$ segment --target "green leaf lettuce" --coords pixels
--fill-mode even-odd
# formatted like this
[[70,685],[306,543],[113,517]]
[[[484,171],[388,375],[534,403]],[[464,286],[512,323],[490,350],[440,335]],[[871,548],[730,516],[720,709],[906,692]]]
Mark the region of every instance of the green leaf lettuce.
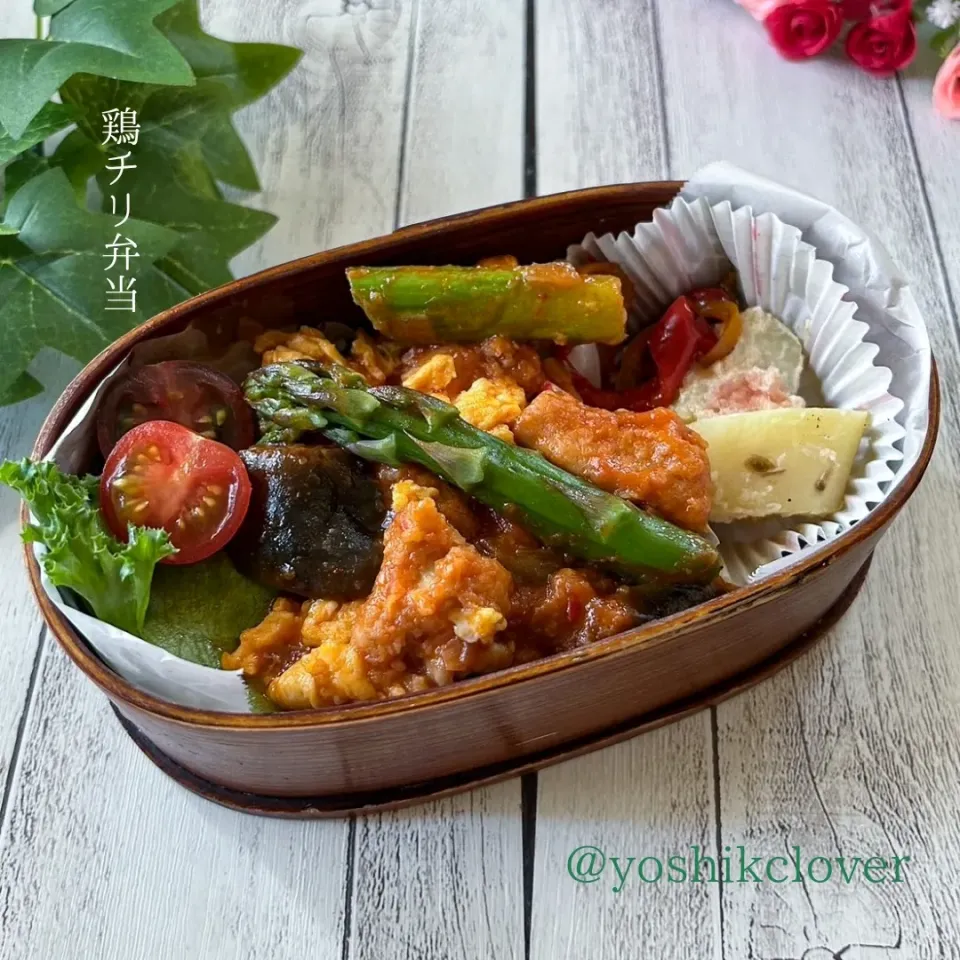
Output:
[[128,527],[129,543],[121,543],[106,528],[97,502],[98,480],[94,477],[79,477],[65,474],[52,462],[7,461],[0,465],[0,482],[17,491],[29,505],[35,520],[24,529],[24,542],[41,544],[46,548],[41,561],[45,572],[54,585],[71,589],[85,601],[99,619],[139,636],[143,629],[156,563],[175,552],[165,531],[133,526]]

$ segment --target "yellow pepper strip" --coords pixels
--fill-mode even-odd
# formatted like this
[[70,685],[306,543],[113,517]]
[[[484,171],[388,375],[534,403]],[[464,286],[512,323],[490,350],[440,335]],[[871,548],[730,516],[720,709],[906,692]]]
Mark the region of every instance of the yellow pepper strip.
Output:
[[737,305],[729,301],[711,301],[697,308],[700,316],[706,319],[713,319],[721,321],[723,325],[717,342],[709,352],[699,359],[699,366],[707,367],[727,356],[735,347],[742,333],[742,317]]

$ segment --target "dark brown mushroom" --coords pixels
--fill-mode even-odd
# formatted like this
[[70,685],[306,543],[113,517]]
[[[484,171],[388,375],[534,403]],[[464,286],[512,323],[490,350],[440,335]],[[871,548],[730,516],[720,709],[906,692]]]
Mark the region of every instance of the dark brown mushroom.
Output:
[[381,495],[367,465],[337,447],[290,445],[252,447],[240,453],[253,485],[250,506],[244,524],[228,548],[237,569],[252,579],[281,591],[313,599],[349,600],[367,596],[382,561],[382,527],[385,511]]

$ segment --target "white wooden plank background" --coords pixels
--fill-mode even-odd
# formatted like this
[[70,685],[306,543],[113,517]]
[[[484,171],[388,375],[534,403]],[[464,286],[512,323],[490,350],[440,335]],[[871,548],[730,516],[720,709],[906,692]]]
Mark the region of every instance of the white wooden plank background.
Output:
[[[656,944],[657,955],[667,960],[711,955],[719,941],[719,894],[715,885],[661,884],[641,890],[638,882],[613,895],[616,877],[581,887],[567,874],[566,859],[576,847],[592,844],[619,858],[666,857],[694,845],[713,848],[715,835],[713,774],[708,712],[588,757],[545,770],[539,774],[531,945],[531,958],[632,956],[636,943]],[[537,187],[542,194],[595,184],[666,178],[669,173],[659,89],[655,12],[651,1],[624,0],[597,5],[588,0],[537,0]]]
[[[725,885],[723,891],[724,952],[726,956],[796,957],[818,948],[839,952],[850,944],[902,945],[902,956],[943,956],[956,947],[958,898],[954,887],[931,879],[960,860],[954,819],[960,755],[949,743],[958,723],[956,629],[948,620],[960,551],[946,518],[960,518],[960,505],[955,484],[958,426],[948,407],[936,458],[920,491],[881,546],[864,593],[827,642],[778,677],[718,709],[721,840],[726,845],[746,844],[758,855],[775,856],[796,843],[811,855],[910,853],[914,870],[903,887],[841,884]],[[719,155],[819,195],[873,230],[895,253],[912,279],[928,321],[945,383],[957,383],[957,333],[949,315],[896,80],[878,81],[835,61],[811,66],[782,62],[746,16],[734,17],[724,0],[674,0],[661,6],[662,58],[672,173],[682,174]],[[725,37],[722,44],[700,45],[698,57],[683,55],[691,34]]]
[[[719,708],[601,753],[545,771],[522,787],[517,781],[402,813],[348,823],[280,823],[229,813],[186,794],[151,767],[120,731],[102,699],[47,641],[37,660],[39,625],[19,564],[14,499],[0,490],[0,604],[8,694],[0,704],[0,952],[2,958],[314,958],[318,960],[469,957],[601,960],[608,957],[917,958],[958,956],[960,764],[960,658],[954,604],[958,565],[958,298],[960,294],[960,126],[939,120],[929,106],[929,65],[921,58],[905,77],[879,82],[834,59],[796,66],[779,60],[755,24],[728,0],[204,0],[205,23],[225,36],[296,43],[307,56],[281,88],[240,117],[265,187],[254,202],[281,215],[279,227],[236,264],[244,272],[414,221],[516,197],[606,182],[686,175],[710,159],[727,159],[820,195],[880,235],[912,278],[931,329],[945,391],[941,443],[923,486],[879,549],[864,594],[824,644],[781,675]],[[754,856],[774,856],[797,844],[810,856],[910,854],[905,885],[650,885],[576,884],[565,871],[568,854],[587,843],[624,858],[746,845]],[[14,411],[0,412],[0,456],[24,454],[71,365],[46,358],[37,366],[51,391]],[[33,18],[21,0],[0,10],[0,36],[32,35]],[[535,42],[527,46],[527,19],[536,22]]]
[[[409,957],[443,957],[458,960],[486,957],[519,960],[524,956],[520,780],[513,781],[410,810],[360,820],[356,827],[352,895],[352,924],[348,960],[399,960]],[[418,0],[413,18],[407,120],[402,156],[397,226],[522,197],[523,8],[513,0]]]

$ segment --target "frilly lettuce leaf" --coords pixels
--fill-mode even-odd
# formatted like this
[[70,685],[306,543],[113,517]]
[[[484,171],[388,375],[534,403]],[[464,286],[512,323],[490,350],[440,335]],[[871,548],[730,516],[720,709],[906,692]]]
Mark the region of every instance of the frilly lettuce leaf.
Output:
[[64,474],[53,462],[24,461],[7,461],[0,465],[0,482],[17,491],[29,505],[35,520],[23,532],[23,541],[40,543],[46,548],[41,561],[48,578],[54,585],[71,589],[87,603],[98,618],[138,637],[142,634],[155,566],[160,560],[176,552],[164,530],[130,526],[128,530],[129,543],[121,543],[106,528],[98,504],[98,479],[92,476],[82,477]]

